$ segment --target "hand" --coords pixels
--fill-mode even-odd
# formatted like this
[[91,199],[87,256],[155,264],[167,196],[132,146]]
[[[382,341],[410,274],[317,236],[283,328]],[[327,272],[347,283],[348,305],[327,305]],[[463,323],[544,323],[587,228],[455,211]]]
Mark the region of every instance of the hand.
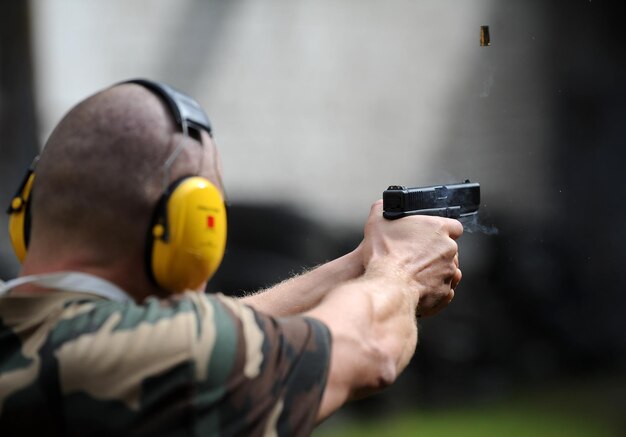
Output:
[[378,200],[372,207],[365,229],[365,236],[361,250],[366,271],[374,270],[405,277],[407,282],[415,293],[418,314],[424,316],[435,314],[449,304],[454,296],[454,291],[461,279],[462,274],[459,268],[457,239],[463,234],[462,224],[456,220],[438,217],[414,215],[395,220],[387,220],[382,217],[382,201]]

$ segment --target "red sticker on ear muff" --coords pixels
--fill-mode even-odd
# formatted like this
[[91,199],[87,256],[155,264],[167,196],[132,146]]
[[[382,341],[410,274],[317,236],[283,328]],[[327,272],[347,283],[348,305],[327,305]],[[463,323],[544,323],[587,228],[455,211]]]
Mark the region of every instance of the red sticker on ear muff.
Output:
[[207,222],[208,228],[213,229],[215,225],[215,221],[214,216],[208,216],[207,218]]

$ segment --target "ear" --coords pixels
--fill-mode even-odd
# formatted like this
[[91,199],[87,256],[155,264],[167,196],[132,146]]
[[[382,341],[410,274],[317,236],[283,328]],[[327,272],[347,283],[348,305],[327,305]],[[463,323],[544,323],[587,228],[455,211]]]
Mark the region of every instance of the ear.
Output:
[[151,248],[148,254],[149,273],[158,286],[173,293],[198,288],[212,276],[220,265],[225,251],[227,231],[227,218],[225,205],[219,190],[207,179],[195,176],[177,181],[166,193],[157,208],[152,226],[148,244]]

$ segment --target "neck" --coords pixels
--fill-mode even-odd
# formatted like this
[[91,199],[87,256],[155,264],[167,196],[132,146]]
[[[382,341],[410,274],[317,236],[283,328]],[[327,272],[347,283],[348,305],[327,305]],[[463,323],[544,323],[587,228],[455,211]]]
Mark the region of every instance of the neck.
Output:
[[[152,284],[146,276],[140,263],[134,263],[123,260],[116,262],[103,263],[83,253],[75,253],[71,256],[63,256],[45,257],[39,256],[38,252],[29,250],[19,276],[37,275],[65,271],[72,271],[90,274],[106,280],[114,284],[131,296],[135,301],[139,303],[149,296],[153,295],[164,297],[164,292]],[[45,293],[51,291],[35,284],[25,284],[15,288],[14,292]]]

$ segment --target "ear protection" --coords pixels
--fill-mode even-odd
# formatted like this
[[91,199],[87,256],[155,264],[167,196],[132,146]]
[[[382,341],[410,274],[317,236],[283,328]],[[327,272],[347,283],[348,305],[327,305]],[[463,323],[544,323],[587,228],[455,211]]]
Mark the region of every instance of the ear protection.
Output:
[[33,161],[11,201],[7,212],[9,215],[9,235],[15,254],[21,263],[25,257],[29,239],[30,221],[30,205],[29,201],[35,176],[34,169],[38,160],[37,156]]
[[[226,246],[227,224],[226,207],[220,191],[208,179],[198,176],[187,176],[175,181],[165,189],[155,208],[146,243],[145,262],[148,275],[159,287],[172,293],[196,289],[213,275],[221,263]],[[193,135],[201,143],[200,129],[212,136],[211,126],[207,116],[195,100],[165,84],[141,79],[124,82],[143,86],[161,98],[169,109],[178,128],[186,135]],[[12,201],[9,210],[9,231],[12,244],[18,258],[22,262],[26,255],[30,225],[29,202],[35,177],[35,159]],[[170,157],[172,164],[180,150],[176,149]]]

